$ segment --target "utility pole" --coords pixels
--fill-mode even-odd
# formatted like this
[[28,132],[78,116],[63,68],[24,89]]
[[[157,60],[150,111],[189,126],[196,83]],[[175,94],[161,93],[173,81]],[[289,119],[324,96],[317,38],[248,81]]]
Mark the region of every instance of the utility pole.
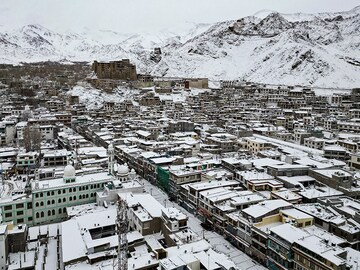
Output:
[[116,221],[118,237],[118,253],[117,257],[118,261],[118,270],[127,270],[128,268],[128,242],[127,238],[128,226],[127,205],[125,201],[121,199],[119,199],[117,206],[117,219]]

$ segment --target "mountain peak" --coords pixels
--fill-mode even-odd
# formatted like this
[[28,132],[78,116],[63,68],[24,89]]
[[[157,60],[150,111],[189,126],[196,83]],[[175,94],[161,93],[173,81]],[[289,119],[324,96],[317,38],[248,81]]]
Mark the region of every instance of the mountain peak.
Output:
[[360,13],[360,5],[358,6],[357,6],[350,10],[351,11],[355,12]]
[[[127,34],[114,31],[110,29],[103,30],[92,28],[79,32],[50,30],[38,24],[30,24],[23,27],[22,31],[5,29],[0,32],[0,58],[7,63],[33,62],[45,60],[58,61],[65,58],[74,61],[109,60],[121,58],[128,58],[136,65],[139,72],[162,76],[203,77],[215,80],[231,80],[242,79],[266,83],[311,85],[333,87],[357,87],[360,83],[359,73],[360,69],[360,53],[356,35],[359,31],[359,7],[355,7],[352,11],[331,13],[311,14],[298,13],[294,14],[284,14],[269,10],[262,10],[254,15],[230,21],[225,21],[212,24],[195,24],[182,35],[179,29],[172,31],[166,29],[160,32]],[[160,47],[161,53],[155,55],[153,47]]]
[[292,23],[288,22],[280,13],[274,12],[275,13],[271,13],[266,17],[259,22],[255,27],[256,30],[262,35],[276,35],[291,28],[292,28]]
[[260,19],[263,19],[269,15],[273,13],[277,13],[276,11],[267,9],[262,9],[264,10],[261,10],[255,13],[253,16]]
[[24,26],[21,28],[25,30],[26,29],[38,30],[42,30],[44,29],[49,30],[39,24],[29,24]]

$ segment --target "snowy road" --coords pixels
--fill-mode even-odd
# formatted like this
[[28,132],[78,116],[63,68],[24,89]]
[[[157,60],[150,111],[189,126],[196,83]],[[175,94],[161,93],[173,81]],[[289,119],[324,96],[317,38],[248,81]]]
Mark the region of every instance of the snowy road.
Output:
[[204,237],[213,247],[215,251],[221,252],[227,255],[239,268],[243,270],[247,269],[258,270],[262,270],[267,269],[253,260],[247,255],[230,244],[224,237],[220,235],[215,232],[208,231],[203,229],[200,224],[201,222],[193,215],[177,204],[169,201],[166,193],[151,184],[147,180],[142,180],[145,187],[146,192],[150,194],[159,202],[163,205],[167,207],[171,206],[176,208],[180,210],[184,213],[189,217],[188,223],[190,228],[200,236],[204,236]]

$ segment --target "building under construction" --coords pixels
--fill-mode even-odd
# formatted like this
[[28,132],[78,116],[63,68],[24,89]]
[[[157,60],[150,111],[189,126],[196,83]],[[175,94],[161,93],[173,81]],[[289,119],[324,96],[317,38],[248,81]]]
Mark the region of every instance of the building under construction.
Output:
[[136,66],[133,64],[131,64],[129,59],[123,59],[119,61],[102,62],[94,61],[93,66],[92,64],[92,69],[96,74],[98,79],[105,79],[124,80],[128,80],[133,81],[137,80]]

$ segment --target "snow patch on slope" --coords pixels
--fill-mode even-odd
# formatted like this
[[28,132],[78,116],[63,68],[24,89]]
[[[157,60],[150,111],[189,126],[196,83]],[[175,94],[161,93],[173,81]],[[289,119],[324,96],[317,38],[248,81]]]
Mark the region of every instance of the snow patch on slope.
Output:
[[95,109],[99,109],[103,107],[106,102],[110,102],[121,103],[129,99],[131,100],[134,95],[139,92],[135,90],[125,89],[118,88],[114,90],[114,94],[105,93],[104,91],[94,88],[90,86],[81,86],[79,85],[72,88],[67,94],[70,96],[79,96],[79,103],[85,105],[87,109],[91,110]]
[[[88,31],[80,33],[69,32],[59,33],[38,25],[28,25],[17,31],[9,30],[0,32],[0,62],[5,63],[33,62],[50,60],[55,61],[66,60],[91,62],[95,60],[105,61],[129,58],[137,67],[138,73],[148,73],[159,76],[207,77],[211,80],[234,80],[238,79],[275,84],[297,84],[324,87],[339,87],[352,88],[360,85],[360,29],[360,7],[345,12],[312,14],[282,14],[270,11],[261,11],[253,16],[212,24],[195,24],[187,33],[175,33],[168,30],[153,34],[141,34],[131,35],[118,33],[113,31],[88,29]],[[161,56],[154,53],[154,47],[161,47]]]

